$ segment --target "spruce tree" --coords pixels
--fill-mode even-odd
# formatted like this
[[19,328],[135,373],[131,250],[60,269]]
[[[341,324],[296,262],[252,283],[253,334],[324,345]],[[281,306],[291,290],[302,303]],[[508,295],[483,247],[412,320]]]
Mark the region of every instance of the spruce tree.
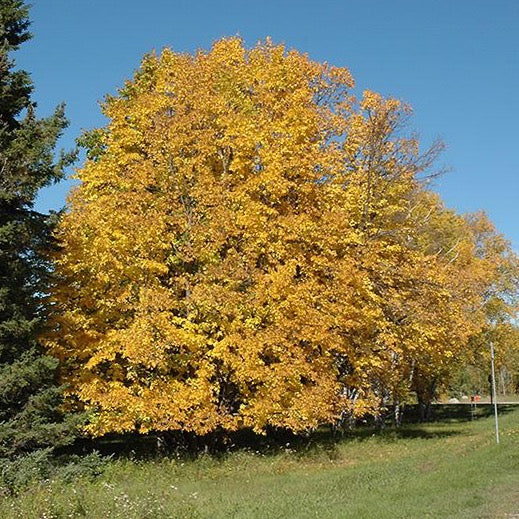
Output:
[[55,153],[56,142],[67,125],[63,106],[58,106],[49,118],[37,118],[35,114],[36,105],[32,100],[33,85],[28,72],[15,69],[11,53],[32,36],[29,32],[28,8],[22,0],[0,0],[0,457],[10,458],[42,448],[50,449],[70,442],[74,435],[74,418],[65,417],[60,410],[62,390],[56,382],[57,360],[45,355],[36,339],[45,324],[46,309],[45,298],[48,291],[52,269],[48,259],[48,252],[52,245],[52,230],[57,214],[43,214],[35,210],[34,203],[39,190],[61,179],[65,168],[73,159],[73,153],[62,153],[56,160]]

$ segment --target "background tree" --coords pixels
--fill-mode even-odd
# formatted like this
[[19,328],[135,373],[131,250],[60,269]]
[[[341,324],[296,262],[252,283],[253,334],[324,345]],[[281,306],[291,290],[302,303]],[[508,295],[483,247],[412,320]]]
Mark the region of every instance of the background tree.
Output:
[[46,257],[53,242],[51,234],[57,215],[45,215],[34,210],[33,205],[39,189],[63,178],[63,169],[74,158],[69,154],[64,154],[56,161],[53,156],[56,142],[67,123],[62,105],[49,118],[37,119],[35,115],[35,103],[30,100],[33,86],[28,72],[14,69],[11,53],[32,36],[28,31],[28,9],[20,0],[5,0],[0,3],[0,456],[10,457],[42,447],[53,447],[70,441],[73,436],[73,419],[65,419],[59,409],[63,392],[56,382],[57,360],[44,354],[36,338],[45,324],[46,310],[45,296],[49,293],[49,275],[52,269]]
[[512,250],[509,242],[497,232],[493,224],[483,212],[466,215],[466,220],[474,239],[475,254],[483,267],[488,273],[487,282],[482,290],[482,308],[484,319],[484,324],[480,331],[472,336],[467,349],[449,389],[458,396],[461,392],[467,393],[487,394],[491,393],[489,380],[490,364],[489,342],[494,342],[496,354],[497,392],[503,395],[517,390],[519,367],[519,330],[517,326],[517,315],[519,299],[519,259]]

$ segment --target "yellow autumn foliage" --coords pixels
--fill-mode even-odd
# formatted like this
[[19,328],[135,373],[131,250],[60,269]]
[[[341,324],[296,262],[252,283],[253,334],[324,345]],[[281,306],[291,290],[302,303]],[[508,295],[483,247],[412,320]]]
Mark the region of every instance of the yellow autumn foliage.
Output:
[[348,70],[310,61],[309,57],[267,41],[247,50],[239,38],[228,38],[192,55],[170,51],[145,57],[135,77],[102,105],[109,124],[85,137],[90,149],[57,235],[62,248],[56,258],[58,282],[54,292],[53,332],[45,338],[50,351],[61,360],[62,377],[69,385],[69,396],[90,411],[89,431],[96,436],[110,432],[184,430],[202,434],[218,429],[250,428],[260,432],[274,426],[300,431],[349,416],[377,413],[389,398],[402,399],[417,383],[417,378],[443,373],[483,324],[482,295],[494,275],[492,265],[477,253],[472,227],[425,188],[422,176],[436,150],[420,153],[418,142],[399,131],[411,110],[400,102],[366,90],[359,100],[352,94],[353,80]]

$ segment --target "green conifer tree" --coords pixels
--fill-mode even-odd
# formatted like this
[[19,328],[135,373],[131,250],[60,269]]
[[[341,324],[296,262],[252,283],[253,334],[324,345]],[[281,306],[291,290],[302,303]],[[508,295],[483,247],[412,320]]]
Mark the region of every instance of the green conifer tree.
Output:
[[35,113],[35,104],[31,99],[33,84],[27,71],[15,70],[11,53],[32,36],[29,32],[28,8],[22,0],[0,0],[0,458],[10,458],[42,448],[50,449],[71,441],[74,436],[74,418],[65,417],[60,410],[62,389],[56,382],[57,362],[43,353],[36,339],[45,323],[46,308],[45,299],[50,280],[51,266],[46,258],[47,252],[52,245],[52,229],[57,214],[41,214],[33,208],[38,190],[63,178],[65,168],[73,159],[73,153],[62,153],[57,160],[54,152],[57,140],[67,124],[63,106],[59,106],[49,118],[37,119]]

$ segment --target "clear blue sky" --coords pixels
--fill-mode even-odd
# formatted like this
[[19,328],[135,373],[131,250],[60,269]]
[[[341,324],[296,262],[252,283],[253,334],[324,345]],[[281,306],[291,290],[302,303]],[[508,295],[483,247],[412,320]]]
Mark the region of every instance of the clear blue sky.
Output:
[[[105,94],[112,93],[133,73],[144,53],[167,46],[180,51],[192,51],[198,47],[207,48],[219,37],[240,34],[249,46],[269,35],[275,41],[308,53],[314,59],[349,68],[355,77],[358,91],[368,88],[406,100],[416,111],[411,125],[426,143],[440,136],[448,147],[439,163],[452,169],[435,184],[448,205],[462,211],[486,210],[501,231],[511,239],[515,249],[519,251],[519,0],[296,0],[239,1],[235,0],[33,0],[31,15],[34,39],[23,45],[17,56],[18,65],[32,73],[40,115],[47,115],[58,102],[65,101],[71,124],[60,145],[70,147],[81,130],[104,124],[98,104]],[[63,207],[70,181],[43,192],[37,205],[40,210]]]

